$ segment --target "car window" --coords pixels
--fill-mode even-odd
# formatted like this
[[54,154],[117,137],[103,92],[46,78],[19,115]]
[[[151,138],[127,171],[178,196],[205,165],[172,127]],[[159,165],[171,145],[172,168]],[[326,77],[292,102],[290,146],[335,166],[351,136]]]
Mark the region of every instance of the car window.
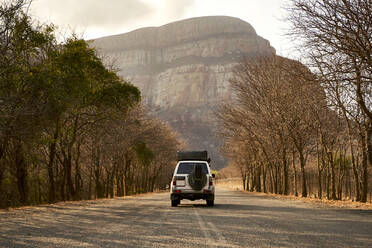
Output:
[[187,162],[188,163],[184,162],[186,163],[180,163],[177,172],[177,174],[191,174],[196,164],[200,164],[202,165],[202,169],[204,174],[208,174],[208,169],[206,163],[199,163],[195,162],[191,163]]

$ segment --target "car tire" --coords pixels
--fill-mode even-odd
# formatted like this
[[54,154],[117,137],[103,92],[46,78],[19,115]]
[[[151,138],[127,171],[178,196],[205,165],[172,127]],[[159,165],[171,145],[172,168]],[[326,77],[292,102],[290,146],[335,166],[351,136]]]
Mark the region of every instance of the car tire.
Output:
[[177,207],[179,203],[179,200],[171,200],[171,206],[173,207]]
[[214,206],[214,200],[206,200],[207,206]]

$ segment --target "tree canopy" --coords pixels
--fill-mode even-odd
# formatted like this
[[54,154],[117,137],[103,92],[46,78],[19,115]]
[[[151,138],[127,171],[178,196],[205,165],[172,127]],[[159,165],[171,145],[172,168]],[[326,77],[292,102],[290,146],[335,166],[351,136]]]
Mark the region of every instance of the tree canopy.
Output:
[[35,24],[27,13],[27,1],[18,0],[0,4],[0,190],[0,207],[4,207],[64,200],[72,200],[119,196],[141,192],[152,191],[157,188],[164,188],[170,179],[174,157],[179,144],[177,135],[165,124],[149,116],[141,106],[141,94],[137,87],[119,77],[115,71],[106,67],[97,53],[87,42],[74,36],[68,38],[62,43],[56,41],[53,25]]

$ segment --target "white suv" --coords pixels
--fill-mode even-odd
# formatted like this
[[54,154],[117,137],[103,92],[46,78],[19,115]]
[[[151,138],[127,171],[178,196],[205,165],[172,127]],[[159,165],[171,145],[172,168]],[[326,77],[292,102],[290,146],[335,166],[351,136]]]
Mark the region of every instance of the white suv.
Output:
[[184,199],[192,200],[192,201],[201,199],[205,200],[208,206],[214,206],[215,191],[214,180],[215,175],[211,174],[210,167],[208,163],[210,159],[206,161],[200,160],[182,160],[178,162],[174,172],[173,177],[171,184],[171,193],[170,197],[171,201],[171,206],[175,207]]

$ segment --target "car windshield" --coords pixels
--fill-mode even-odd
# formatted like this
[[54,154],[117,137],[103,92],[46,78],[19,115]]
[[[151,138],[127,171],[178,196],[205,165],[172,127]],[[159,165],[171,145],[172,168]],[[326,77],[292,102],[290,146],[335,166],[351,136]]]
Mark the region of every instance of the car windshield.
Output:
[[180,163],[177,172],[177,174],[191,174],[196,164],[198,164],[202,165],[202,169],[204,174],[208,174],[208,169],[206,163],[190,162],[183,162],[185,163]]

